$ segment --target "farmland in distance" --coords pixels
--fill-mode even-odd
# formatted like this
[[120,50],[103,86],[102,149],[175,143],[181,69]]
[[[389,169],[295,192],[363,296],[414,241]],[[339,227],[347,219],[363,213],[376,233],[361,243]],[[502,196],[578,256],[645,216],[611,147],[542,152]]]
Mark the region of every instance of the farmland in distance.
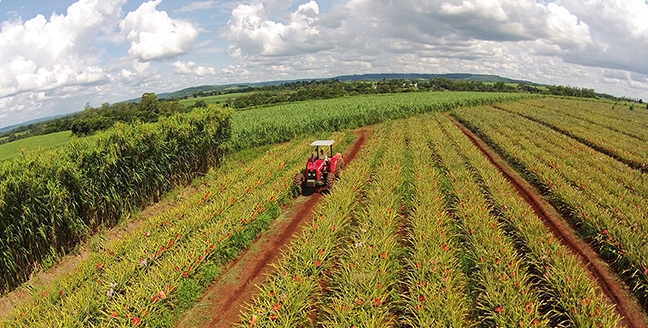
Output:
[[44,150],[55,147],[62,146],[67,144],[72,133],[71,131],[65,131],[23,139],[0,145],[0,161],[6,160],[18,155],[23,148],[26,151],[32,151],[40,149]]

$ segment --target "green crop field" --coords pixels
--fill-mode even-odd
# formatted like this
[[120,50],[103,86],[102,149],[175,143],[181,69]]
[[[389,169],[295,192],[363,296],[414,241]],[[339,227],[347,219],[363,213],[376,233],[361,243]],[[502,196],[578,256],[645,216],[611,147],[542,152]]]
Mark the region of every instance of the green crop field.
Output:
[[386,120],[403,118],[422,113],[446,111],[463,106],[472,106],[503,101],[509,101],[530,97],[524,94],[507,93],[462,92],[422,92],[418,93],[385,94],[365,96],[348,97],[292,103],[243,111],[237,111],[232,118],[232,148],[241,149],[272,143],[286,141],[298,136],[306,135],[321,131],[335,131],[345,129],[350,129],[382,122]]
[[72,132],[70,131],[59,132],[45,135],[32,137],[15,141],[0,145],[0,162],[18,155],[23,149],[26,151],[32,151],[40,149],[43,150],[64,145],[68,143]]
[[[340,152],[354,141],[349,129],[372,125],[362,149],[315,208],[310,222],[300,231],[240,313],[239,327],[621,327],[629,310],[645,318],[648,305],[648,160],[645,127],[646,112],[604,102],[507,94],[431,92],[353,97],[282,105],[237,112],[219,111],[215,107],[158,123],[116,127],[102,134],[90,145],[80,139],[51,153],[71,159],[58,168],[49,157],[33,157],[0,167],[9,173],[0,187],[3,235],[0,241],[5,292],[22,282],[6,280],[21,267],[34,263],[13,254],[11,249],[49,253],[48,245],[68,246],[82,242],[105,212],[123,215],[152,199],[180,180],[190,180],[194,169],[206,170],[208,158],[194,159],[214,147],[222,166],[212,168],[196,193],[181,197],[116,240],[102,241],[71,271],[31,291],[29,296],[0,319],[0,325],[19,327],[85,327],[172,327],[238,254],[252,243],[295,198],[294,175],[303,170],[309,142],[316,138],[337,139]],[[622,310],[618,305],[625,294],[603,294],[601,277],[592,276],[592,266],[572,247],[586,247],[593,258],[608,263],[613,285],[631,293],[633,308]],[[556,208],[555,217],[576,231],[552,226],[518,183],[525,180],[532,186],[529,192]],[[585,246],[566,245],[564,237],[581,237]],[[235,160],[238,150],[245,151],[246,161]],[[503,166],[520,176],[502,175]],[[480,150],[476,137],[491,147]],[[46,175],[28,171],[46,167]],[[209,131],[221,131],[212,141]],[[488,159],[498,153],[504,161]],[[11,202],[23,196],[19,206]]]

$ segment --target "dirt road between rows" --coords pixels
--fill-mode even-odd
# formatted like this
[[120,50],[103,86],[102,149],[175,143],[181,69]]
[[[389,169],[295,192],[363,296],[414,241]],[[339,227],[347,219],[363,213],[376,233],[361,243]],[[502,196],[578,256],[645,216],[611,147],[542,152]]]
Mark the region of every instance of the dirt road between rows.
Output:
[[611,271],[608,265],[601,260],[591,246],[576,236],[575,230],[564,221],[553,207],[544,200],[541,196],[531,185],[509,166],[503,158],[495,152],[482,140],[471,131],[455,119],[446,114],[454,123],[480,150],[500,171],[516,190],[519,195],[531,206],[536,214],[559,240],[575,254],[581,261],[583,265],[590,273],[598,284],[599,289],[605,294],[616,307],[617,312],[623,317],[622,324],[628,327],[648,327],[645,314],[627,290],[623,288],[623,284]]
[[[313,210],[321,200],[322,196],[318,191],[305,197],[299,197],[286,208],[281,216],[272,222],[270,228],[258,238],[247,250],[243,251],[237,259],[228,264],[218,279],[212,284],[193,308],[185,314],[176,327],[233,327],[238,321],[240,312],[246,303],[250,303],[258,290],[256,286],[262,284],[268,275],[273,272],[272,264],[280,259],[282,252],[312,219]],[[347,164],[353,161],[370,135],[370,129],[364,128],[351,132],[357,136],[355,141],[344,155]]]

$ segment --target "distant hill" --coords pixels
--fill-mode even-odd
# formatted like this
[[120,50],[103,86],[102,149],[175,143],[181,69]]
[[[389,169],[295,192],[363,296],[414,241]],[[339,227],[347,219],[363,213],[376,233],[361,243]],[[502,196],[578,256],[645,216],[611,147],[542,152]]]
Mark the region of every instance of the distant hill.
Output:
[[0,128],[0,133],[4,133],[5,132],[10,131],[21,126],[27,126],[29,125],[52,120],[70,115],[71,114],[62,114],[64,115],[59,115],[40,118],[35,119],[18,124],[13,125]]
[[517,80],[499,76],[497,75],[473,74],[467,73],[432,74],[407,73],[383,73],[379,74],[344,75],[335,78],[342,82],[359,81],[375,81],[385,79],[408,79],[406,80],[420,79],[443,78],[454,80],[466,80],[486,82],[522,83],[533,84],[533,82],[521,80]]
[[165,95],[157,95],[162,99],[168,99],[181,98],[186,96],[190,96],[197,93],[202,92],[222,91],[242,89],[249,86],[245,84],[228,84],[226,85],[207,85],[192,87],[187,88],[172,92]]
[[233,93],[242,91],[248,88],[259,87],[270,85],[278,85],[295,82],[318,80],[324,80],[324,78],[317,78],[315,79],[306,79],[288,80],[284,80],[261,82],[245,84],[237,84],[215,85],[206,85],[194,87],[191,87],[165,94],[159,94],[157,98],[164,99],[168,99],[181,98],[187,96],[191,96],[201,91],[203,92],[220,91],[229,91]]

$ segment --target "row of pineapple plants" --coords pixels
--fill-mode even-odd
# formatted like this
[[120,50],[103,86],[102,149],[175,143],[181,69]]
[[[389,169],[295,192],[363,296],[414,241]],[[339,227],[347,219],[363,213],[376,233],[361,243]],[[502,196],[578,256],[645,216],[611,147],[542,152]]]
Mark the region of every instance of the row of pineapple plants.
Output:
[[[492,132],[498,134],[519,134],[521,139],[527,140],[533,144],[535,157],[546,166],[550,167],[564,179],[584,193],[597,196],[605,200],[603,206],[615,213],[620,224],[627,224],[638,225],[637,230],[644,230],[646,226],[645,213],[648,203],[646,199],[648,195],[648,176],[577,142],[567,137],[558,134],[537,124],[529,123],[533,128],[521,130],[516,127],[522,122],[527,123],[524,119],[497,110],[497,113],[479,113],[483,115],[510,117],[510,121],[505,120],[497,124],[497,130]],[[588,167],[593,168],[584,175],[581,167]],[[522,148],[524,145],[514,143],[515,147]]]
[[613,130],[602,125],[590,122],[587,120],[560,113],[553,108],[548,108],[530,107],[525,103],[516,103],[504,104],[499,105],[498,107],[510,112],[518,114],[524,117],[546,125],[581,142],[637,168],[642,169],[648,169],[648,148],[644,139],[625,134],[625,130]]
[[501,111],[494,113],[492,109],[478,108],[456,111],[456,117],[485,139],[544,193],[555,207],[576,226],[581,235],[595,246],[600,256],[611,262],[617,273],[624,278],[633,292],[640,300],[644,307],[648,307],[648,236],[645,229],[648,225],[645,212],[648,208],[646,175],[626,167],[610,158],[541,125],[512,114]]
[[596,283],[576,256],[559,241],[559,237],[553,235],[525,201],[519,197],[508,181],[500,173],[463,134],[452,122],[438,115],[437,120],[445,133],[446,140],[451,141],[446,145],[457,150],[470,165],[493,207],[493,212],[497,213],[506,230],[513,238],[525,262],[533,276],[547,312],[553,326],[594,327],[614,327],[619,325],[620,318],[609,301],[596,287]]
[[401,121],[390,125],[389,144],[380,163],[375,169],[375,178],[367,189],[363,204],[356,214],[349,238],[339,244],[340,255],[334,271],[331,275],[326,295],[322,300],[321,313],[318,319],[321,325],[328,327],[385,327],[394,326],[400,307],[399,281],[403,271],[401,261],[405,251],[398,231],[404,230],[402,213],[406,211],[404,197],[406,189],[404,176],[406,152],[404,131],[407,127]]
[[322,296],[321,282],[332,268],[338,256],[337,249],[341,241],[347,238],[352,219],[367,185],[371,178],[371,173],[380,159],[386,142],[384,129],[378,128],[372,132],[372,136],[353,162],[349,163],[331,191],[315,210],[312,221],[289,247],[280,261],[274,265],[275,271],[262,286],[252,302],[240,317],[242,327],[296,327],[313,325],[312,316],[317,314],[316,310]]
[[491,214],[491,206],[481,190],[466,162],[447,142],[446,137],[439,128],[426,129],[430,149],[434,152],[438,168],[442,170],[447,184],[446,197],[456,221],[455,228],[461,240],[464,251],[462,258],[464,269],[469,279],[468,292],[473,302],[473,318],[478,325],[487,326],[546,326],[548,322],[545,315],[540,312],[541,303],[537,291],[532,288],[532,278],[527,266],[517,253],[514,243],[504,232],[497,217]]
[[[505,134],[517,133],[522,138],[535,145],[533,152],[536,158],[546,167],[579,191],[584,196],[597,200],[597,204],[605,210],[616,222],[644,236],[648,223],[646,218],[648,206],[648,175],[632,169],[617,161],[564,136],[559,135],[548,129],[535,129],[536,125],[531,125],[534,129],[518,131],[514,127],[525,119],[512,117],[510,122],[499,123],[498,128]],[[541,168],[531,166],[530,171],[537,171]],[[582,167],[592,168],[583,173]],[[519,148],[524,145],[513,145]]]
[[262,228],[253,221],[261,216],[266,222],[278,214],[277,202],[283,202],[290,194],[290,183],[293,172],[299,170],[307,148],[303,141],[275,147],[264,156],[232,172],[214,184],[214,188],[203,194],[190,198],[167,213],[152,218],[132,235],[105,246],[101,252],[93,254],[76,272],[58,281],[46,290],[35,292],[31,302],[14,312],[14,322],[30,326],[37,322],[42,324],[75,325],[85,323],[120,324],[145,322],[145,317],[155,317],[155,312],[163,308],[160,304],[169,299],[181,280],[191,276],[199,266],[210,261],[219,263],[232,257],[250,238],[247,230],[256,230],[253,236]]
[[[508,133],[518,133],[527,140],[532,141],[536,146],[535,155],[545,167],[553,169],[560,177],[585,194],[593,198],[601,198],[600,203],[608,210],[614,213],[613,216],[619,223],[637,231],[647,231],[648,220],[645,219],[647,204],[648,190],[647,175],[632,169],[615,160],[564,136],[557,135],[549,129],[531,131],[527,130],[518,131],[515,125],[521,121],[513,121],[508,126],[500,125],[500,129],[506,128]],[[584,176],[581,167],[595,167]]]
[[[405,313],[401,321],[411,327],[466,327],[472,325],[471,314],[472,303],[467,293],[467,278],[460,263],[461,245],[457,237],[454,220],[447,210],[444,195],[442,191],[442,178],[430,156],[426,138],[419,136],[410,140],[413,174],[412,178],[413,194],[410,214],[407,219],[408,233],[407,240],[408,254],[405,260],[406,272],[405,284],[407,292],[403,298]],[[419,122],[411,123],[411,129],[417,128],[421,131],[426,131],[429,127]]]

